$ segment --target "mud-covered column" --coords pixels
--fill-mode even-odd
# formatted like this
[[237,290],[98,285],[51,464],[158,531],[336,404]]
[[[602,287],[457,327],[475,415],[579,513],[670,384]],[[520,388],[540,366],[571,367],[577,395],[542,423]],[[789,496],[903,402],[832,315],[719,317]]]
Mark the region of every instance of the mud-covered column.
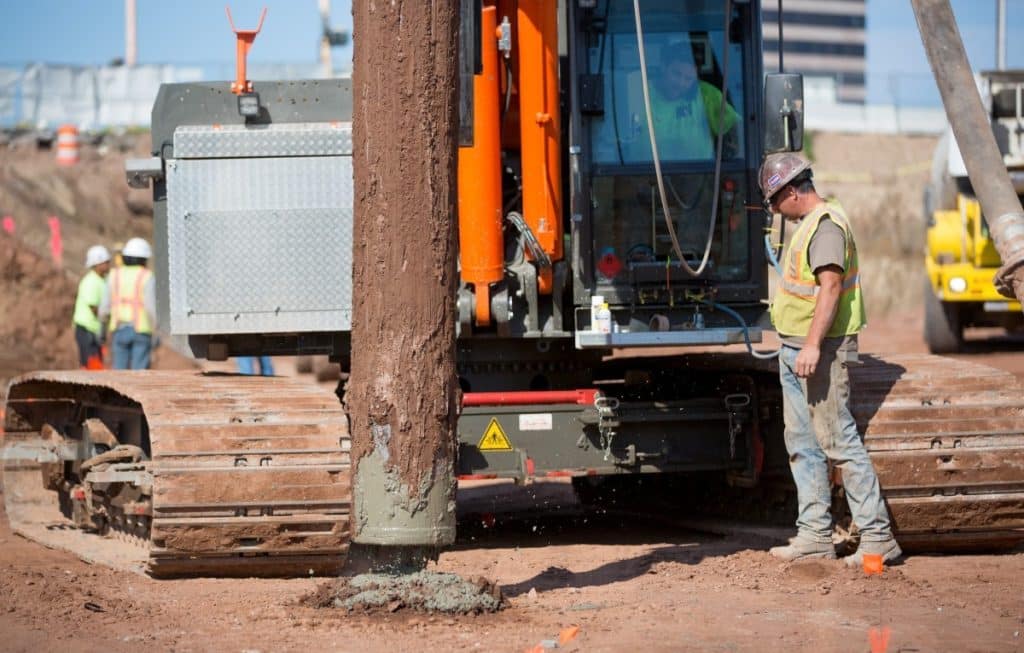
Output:
[[351,374],[345,397],[352,433],[354,559],[390,560],[413,565],[455,538],[453,467],[458,388],[455,369],[456,227],[457,68],[458,2],[419,0],[412,2],[353,2],[354,31],[354,169],[355,195],[352,352]]

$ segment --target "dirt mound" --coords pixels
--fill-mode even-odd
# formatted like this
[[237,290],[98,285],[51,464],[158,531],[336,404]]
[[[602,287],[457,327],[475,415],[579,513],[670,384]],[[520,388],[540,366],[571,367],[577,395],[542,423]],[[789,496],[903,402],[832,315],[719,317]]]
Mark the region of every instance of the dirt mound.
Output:
[[848,212],[857,240],[869,319],[895,310],[920,307],[924,276],[924,252],[926,229],[923,213],[923,193],[929,177],[931,159],[937,140],[936,136],[873,134],[815,133],[811,138],[816,187],[825,195],[837,197]]
[[125,180],[124,166],[126,158],[148,156],[149,136],[144,135],[120,142],[120,147],[86,145],[82,147],[79,164],[71,166],[57,166],[54,151],[27,145],[0,148],[0,214],[12,217],[16,226],[15,234],[21,243],[42,255],[49,255],[49,216],[60,219],[64,252],[62,265],[77,277],[83,272],[85,251],[93,244],[103,244],[110,247],[133,236],[152,237],[152,203],[150,190],[130,189]]
[[[77,367],[77,354],[71,322],[78,280],[84,272],[84,255],[89,246],[101,243],[109,248],[136,235],[152,240],[152,204],[150,190],[130,189],[125,181],[124,166],[126,158],[148,155],[149,135],[138,135],[83,145],[78,165],[58,167],[53,150],[36,148],[34,141],[18,141],[0,149],[0,215],[12,217],[15,227],[13,237],[0,230],[0,277],[4,290],[0,298],[0,395],[9,377],[35,369],[71,369]],[[180,368],[193,366],[191,361],[163,347],[153,352],[153,368]],[[50,229],[48,221],[52,215],[60,220],[63,246],[62,268],[53,262],[50,250]]]
[[[15,227],[13,236],[0,232],[0,273],[4,290],[0,297],[0,380],[32,369],[77,367],[77,356],[71,321],[78,279],[84,271],[84,253],[93,244],[110,246],[136,235],[152,238],[152,205],[148,191],[128,189],[123,170],[126,157],[143,155],[148,149],[148,136],[125,138],[115,144],[83,145],[78,165],[57,166],[53,149],[37,148],[33,140],[16,141],[0,150],[0,214],[11,217]],[[50,250],[50,216],[60,220],[63,247],[62,268],[53,262]]]
[[76,292],[76,283],[50,261],[6,234],[0,232],[0,278],[4,291],[0,295],[0,315],[4,316],[0,323],[0,376],[5,378],[31,369],[46,368],[72,368],[78,365],[71,320]]

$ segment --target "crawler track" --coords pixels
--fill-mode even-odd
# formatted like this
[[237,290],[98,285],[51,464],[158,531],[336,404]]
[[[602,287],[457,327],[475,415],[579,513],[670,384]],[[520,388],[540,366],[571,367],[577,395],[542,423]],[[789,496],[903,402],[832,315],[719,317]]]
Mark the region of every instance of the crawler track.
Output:
[[878,475],[900,542],[917,549],[963,549],[1010,545],[1024,541],[1024,390],[1010,373],[969,362],[927,355],[897,355],[881,358],[867,356],[863,364],[850,366],[852,407]]
[[[278,378],[154,371],[150,372],[41,372],[19,377],[9,387],[5,429],[7,443],[37,441],[44,423],[49,423],[72,442],[81,436],[81,424],[89,417],[100,417],[122,443],[137,444],[149,455],[136,467],[152,476],[151,511],[126,522],[112,514],[110,528],[122,539],[133,539],[147,549],[146,568],[153,576],[286,576],[335,573],[341,568],[349,539],[350,482],[348,424],[337,397],[313,385]],[[25,514],[19,493],[7,491],[8,515],[17,531],[19,515]],[[56,524],[60,513],[51,515]]]
[[[146,459],[112,470],[136,476],[148,509],[134,513],[111,506],[104,525],[109,537],[83,534],[70,526],[70,493],[44,491],[39,464],[10,455],[4,465],[6,511],[15,531],[108,564],[144,570],[155,576],[288,576],[338,573],[349,544],[350,468],[347,420],[335,395],[310,384],[285,379],[177,372],[40,372],[16,378],[9,387],[5,423],[7,452],[21,444],[40,445],[48,423],[73,445],[83,442],[85,419],[100,418],[122,443],[142,447]],[[973,549],[1014,545],[1024,541],[1024,391],[1011,374],[959,360],[910,355],[881,358],[866,356],[862,364],[850,366],[854,413],[875,464],[900,542],[910,550]],[[65,477],[83,479],[79,463],[64,462]],[[116,495],[117,483],[99,484],[100,494]]]

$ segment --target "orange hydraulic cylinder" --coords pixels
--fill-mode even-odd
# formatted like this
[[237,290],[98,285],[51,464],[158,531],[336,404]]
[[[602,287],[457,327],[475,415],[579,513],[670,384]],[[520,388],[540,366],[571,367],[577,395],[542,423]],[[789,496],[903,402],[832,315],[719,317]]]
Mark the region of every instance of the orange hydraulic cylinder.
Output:
[[[559,109],[557,3],[551,0],[518,0],[518,70],[521,137],[521,154],[524,219],[536,236],[541,246],[553,261],[563,259],[563,252]],[[551,270],[547,269],[538,274],[538,288],[543,295],[552,293]]]
[[476,310],[475,322],[479,327],[491,323],[489,284],[502,280],[504,273],[504,254],[502,224],[502,205],[500,123],[496,8],[484,7],[482,13],[482,73],[474,76],[473,93],[473,116],[474,144],[470,147],[460,147],[458,153],[458,211],[460,264],[463,281],[474,286]]

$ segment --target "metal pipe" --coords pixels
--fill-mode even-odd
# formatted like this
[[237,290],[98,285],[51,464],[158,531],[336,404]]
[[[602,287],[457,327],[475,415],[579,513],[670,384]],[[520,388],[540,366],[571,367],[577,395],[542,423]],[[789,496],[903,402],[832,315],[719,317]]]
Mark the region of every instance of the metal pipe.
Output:
[[564,404],[593,405],[600,392],[595,389],[577,389],[575,390],[553,391],[480,392],[463,393],[462,406],[483,406],[549,404]]
[[996,285],[1002,294],[1024,301],[1024,211],[1007,173],[1003,159],[993,137],[992,130],[975,83],[949,0],[911,0],[922,40],[941,94],[946,113],[962,155],[974,190],[979,200],[1003,264],[996,276]]

